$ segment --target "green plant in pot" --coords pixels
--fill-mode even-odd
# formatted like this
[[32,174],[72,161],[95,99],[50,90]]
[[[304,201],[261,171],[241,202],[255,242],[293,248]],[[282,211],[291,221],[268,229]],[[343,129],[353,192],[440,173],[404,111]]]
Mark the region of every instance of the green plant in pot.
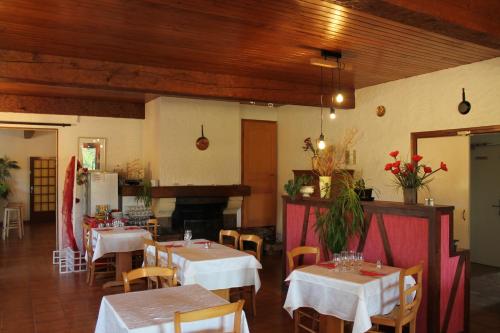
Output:
[[295,200],[300,191],[303,186],[308,184],[311,182],[312,178],[308,175],[303,175],[294,180],[290,179],[284,186],[284,188],[289,197],[293,200]]
[[322,244],[332,253],[338,253],[346,249],[349,238],[356,235],[360,235],[364,228],[364,214],[360,199],[355,190],[352,176],[348,173],[344,173],[341,183],[338,195],[333,201],[329,209],[322,213],[317,209],[315,210],[317,221],[315,226],[315,230]]
[[10,193],[10,188],[7,182],[8,179],[11,178],[11,173],[10,171],[14,169],[20,169],[20,168],[17,161],[10,160],[9,158],[5,156],[6,157],[0,158],[0,198],[3,199],[7,199],[7,198]]
[[378,194],[377,190],[372,187],[367,187],[364,179],[360,177],[354,184],[354,190],[358,195],[361,201],[373,201],[374,199],[372,195],[374,191]]
[[152,188],[151,181],[147,180],[144,180],[143,185],[139,190],[136,196],[136,200],[138,203],[142,202],[146,208],[150,208],[152,204]]

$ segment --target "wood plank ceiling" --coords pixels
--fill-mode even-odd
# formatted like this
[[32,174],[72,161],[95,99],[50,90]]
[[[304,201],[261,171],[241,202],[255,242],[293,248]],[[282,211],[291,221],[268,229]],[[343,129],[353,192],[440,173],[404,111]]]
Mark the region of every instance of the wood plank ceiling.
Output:
[[[134,1],[104,0],[93,2],[50,0],[40,1],[2,0],[0,4],[0,44],[2,49],[29,52],[36,64],[39,55],[62,56],[65,63],[78,63],[79,58],[105,62],[103,67],[109,67],[109,62],[116,63],[115,71],[138,73],[141,69],[127,65],[147,66],[149,72],[158,67],[164,80],[181,77],[197,88],[173,89],[167,85],[157,84],[154,89],[145,82],[143,89],[124,82],[107,85],[101,82],[93,84],[88,78],[65,83],[55,82],[58,78],[37,77],[33,70],[28,75],[20,69],[16,75],[15,63],[1,56],[0,89],[5,94],[19,94],[119,100],[126,102],[142,102],[148,93],[180,95],[239,100],[260,100],[265,102],[318,105],[320,90],[320,69],[309,64],[310,58],[318,57],[320,48],[343,52],[343,61],[353,66],[354,70],[342,72],[341,86],[350,94],[356,89],[500,56],[500,25],[492,13],[500,12],[500,1],[441,1],[438,7],[429,0],[422,1],[420,6],[409,0],[382,0],[332,1],[308,0],[287,1],[217,0],[210,1],[192,0],[172,1],[162,0]],[[204,90],[203,85],[215,80],[215,75],[224,75],[225,85],[218,81]],[[331,85],[330,73],[325,71],[325,85]],[[266,88],[266,81],[275,93],[258,91]],[[159,69],[175,69],[175,74],[170,73]],[[353,97],[345,106],[354,106]],[[38,63],[40,72],[46,63]],[[97,76],[94,70],[88,76]]]

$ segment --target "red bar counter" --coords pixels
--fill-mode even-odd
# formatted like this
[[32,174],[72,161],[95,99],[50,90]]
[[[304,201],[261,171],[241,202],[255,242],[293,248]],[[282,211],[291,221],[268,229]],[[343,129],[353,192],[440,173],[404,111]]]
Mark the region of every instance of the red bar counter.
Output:
[[[458,251],[453,246],[453,206],[441,206],[407,205],[397,202],[374,201],[362,203],[365,214],[365,230],[362,238],[356,237],[349,240],[349,248],[363,253],[366,261],[374,262],[380,260],[387,265],[406,268],[424,261],[423,284],[423,297],[417,319],[417,332],[427,333],[468,332],[470,265],[470,258],[468,250]],[[315,198],[299,198],[293,201],[287,196],[283,196],[283,241],[286,252],[297,246],[305,245],[320,246],[323,260],[331,256],[320,244],[314,229],[316,221],[316,210],[322,212],[331,206],[331,200]],[[283,254],[283,280],[288,273],[286,253]]]

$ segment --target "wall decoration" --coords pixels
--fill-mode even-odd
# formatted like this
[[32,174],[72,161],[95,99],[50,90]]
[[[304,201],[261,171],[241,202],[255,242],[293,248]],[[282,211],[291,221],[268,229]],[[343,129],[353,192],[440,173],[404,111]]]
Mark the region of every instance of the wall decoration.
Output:
[[383,117],[385,114],[386,110],[384,106],[382,105],[381,105],[377,106],[377,108],[376,113],[378,117]]
[[470,102],[467,101],[465,97],[465,91],[463,87],[462,90],[462,100],[459,104],[458,106],[458,110],[460,114],[465,115],[469,113],[471,109],[471,105]]
[[204,135],[204,128],[202,124],[201,126],[201,133],[202,131],[201,137],[198,138],[196,142],[196,147],[200,150],[206,150],[209,146],[209,140]]
[[86,168],[90,171],[106,171],[106,138],[92,138],[80,137],[78,143],[78,158],[81,163],[83,168]]

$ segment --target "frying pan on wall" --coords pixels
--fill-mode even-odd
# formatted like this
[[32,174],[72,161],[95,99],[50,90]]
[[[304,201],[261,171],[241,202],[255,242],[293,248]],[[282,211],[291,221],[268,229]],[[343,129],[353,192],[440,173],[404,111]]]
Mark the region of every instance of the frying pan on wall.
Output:
[[209,140],[204,135],[204,129],[202,124],[201,126],[201,130],[202,134],[201,137],[198,138],[196,142],[196,146],[199,150],[203,150],[202,151],[207,149],[209,145]]
[[463,87],[462,90],[462,101],[459,103],[458,108],[459,113],[460,113],[463,115],[467,114],[471,110],[471,106],[470,102],[467,101],[465,97],[465,91]]

